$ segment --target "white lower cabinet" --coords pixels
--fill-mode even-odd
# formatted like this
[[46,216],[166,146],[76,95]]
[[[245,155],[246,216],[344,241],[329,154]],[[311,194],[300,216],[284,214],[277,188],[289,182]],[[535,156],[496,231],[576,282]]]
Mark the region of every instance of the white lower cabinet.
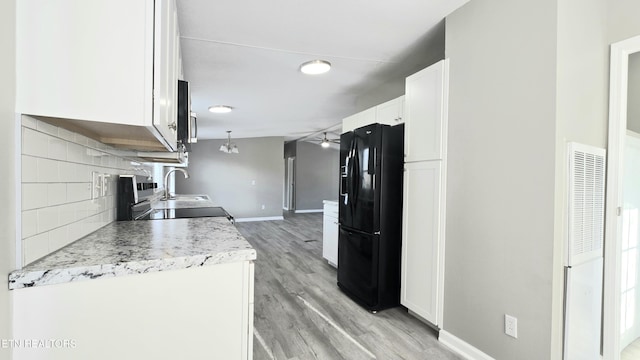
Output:
[[420,317],[437,326],[441,326],[442,310],[443,278],[443,260],[444,252],[443,243],[444,221],[443,162],[439,160],[410,163],[405,163],[404,184],[402,261],[401,282],[401,304]]
[[324,204],[323,229],[323,256],[331,266],[338,267],[338,238],[339,234],[338,215],[338,206],[337,202],[331,201],[325,201]]
[[254,264],[250,260],[214,265],[65,283],[12,290],[14,309],[14,338],[51,341],[48,346],[22,346],[13,349],[13,360],[47,359],[53,360],[172,359],[253,359],[253,301]]

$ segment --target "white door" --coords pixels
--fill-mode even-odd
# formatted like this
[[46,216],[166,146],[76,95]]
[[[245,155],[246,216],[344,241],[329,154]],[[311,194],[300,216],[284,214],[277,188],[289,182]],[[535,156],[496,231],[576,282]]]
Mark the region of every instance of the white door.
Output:
[[439,317],[441,292],[441,275],[440,271],[442,228],[443,213],[442,208],[442,161],[424,161],[405,164],[404,183],[403,228],[402,259],[401,290],[401,303],[416,314],[435,325],[440,325]]

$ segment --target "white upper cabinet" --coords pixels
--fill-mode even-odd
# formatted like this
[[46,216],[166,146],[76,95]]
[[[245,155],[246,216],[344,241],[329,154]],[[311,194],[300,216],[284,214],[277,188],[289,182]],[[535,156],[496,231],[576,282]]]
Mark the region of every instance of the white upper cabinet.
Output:
[[386,102],[375,107],[376,111],[376,122],[383,124],[396,125],[404,123],[403,117],[404,113],[404,101],[405,97],[404,95]]
[[22,0],[17,2],[17,95],[16,102],[17,112],[54,119],[63,127],[82,128],[104,143],[132,148],[176,150],[176,131],[172,128],[177,118],[177,78],[180,72],[177,14],[174,0],[100,0],[88,1],[66,0]]
[[403,118],[404,110],[404,95],[360,112],[343,119],[343,133],[371,124],[376,123],[386,124],[391,126],[400,124],[404,122]]
[[372,124],[376,122],[376,112],[375,107],[373,107],[355,114],[343,119],[343,124],[342,133],[349,132],[366,125]]
[[448,97],[448,58],[430,66],[406,78],[405,99],[405,162],[443,159],[446,151],[446,140],[443,136],[446,132]]

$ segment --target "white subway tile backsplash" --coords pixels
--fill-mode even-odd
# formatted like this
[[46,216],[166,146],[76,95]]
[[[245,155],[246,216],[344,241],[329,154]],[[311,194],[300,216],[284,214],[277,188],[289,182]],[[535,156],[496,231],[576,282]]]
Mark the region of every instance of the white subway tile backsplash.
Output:
[[76,203],[70,203],[62,205],[55,207],[59,214],[59,225],[66,225],[76,221]]
[[77,181],[76,173],[78,164],[70,162],[64,162],[60,161],[58,165],[59,177],[59,181],[62,183],[66,183],[73,182]]
[[63,226],[49,232],[49,237],[48,241],[49,251],[53,252],[65,246],[70,243],[69,238],[69,226]]
[[23,139],[22,148],[23,154],[28,155],[43,157],[47,157],[49,136],[35,130],[27,128],[23,128]]
[[51,183],[46,185],[47,187],[47,206],[59,205],[67,202],[67,184],[63,183]]
[[40,258],[49,253],[49,246],[48,241],[49,233],[44,233],[35,236],[23,239],[23,259],[24,263],[29,263]]
[[21,182],[37,182],[37,158],[30,156],[22,155],[22,160],[21,164],[22,170],[21,171],[22,178]]
[[69,143],[67,146],[67,160],[73,162],[79,163],[83,161],[83,159],[84,147],[78,144],[74,143]]
[[[135,156],[134,152],[113,148],[84,136],[30,117],[22,115],[22,173],[22,249],[24,265],[60,248],[84,236],[115,220],[115,197],[118,174],[133,173],[132,168],[144,166],[139,164],[133,166],[131,160],[126,158]],[[106,196],[91,200],[92,171],[101,174],[108,174]]]
[[58,128],[58,133],[59,137],[70,142],[74,142],[75,140],[75,133],[72,132],[62,128]]
[[57,207],[52,207],[42,208],[37,210],[37,227],[38,233],[46,232],[55,228],[59,226],[59,213],[60,209],[56,206]]
[[67,141],[56,137],[51,137],[48,142],[48,157],[52,159],[61,160],[66,160],[67,156]]
[[37,176],[38,182],[59,182],[60,179],[59,174],[59,161],[52,160],[48,159],[39,158],[37,161]]
[[38,120],[37,123],[37,130],[43,133],[49,134],[57,137],[59,128],[57,126],[49,124],[45,122]]
[[27,116],[22,116],[22,126],[25,127],[33,129],[36,129],[37,127],[37,120],[31,117]]
[[47,206],[47,184],[31,183],[26,183],[22,185],[22,210],[28,210],[35,209],[45,207]]
[[22,214],[22,238],[30,237],[38,233],[37,228],[37,210],[31,210],[27,211],[23,211]]
[[91,183],[90,182],[86,183],[67,183],[67,202],[75,202],[80,201],[87,200],[91,199]]

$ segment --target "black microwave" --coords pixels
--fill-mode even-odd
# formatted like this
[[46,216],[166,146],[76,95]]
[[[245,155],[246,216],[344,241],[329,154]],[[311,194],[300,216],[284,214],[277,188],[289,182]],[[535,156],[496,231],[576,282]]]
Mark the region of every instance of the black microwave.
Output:
[[189,86],[188,81],[178,80],[177,119],[177,138],[179,147],[181,143],[186,152],[191,152],[191,144],[198,142],[197,141],[197,120],[195,114],[191,114],[191,104]]

